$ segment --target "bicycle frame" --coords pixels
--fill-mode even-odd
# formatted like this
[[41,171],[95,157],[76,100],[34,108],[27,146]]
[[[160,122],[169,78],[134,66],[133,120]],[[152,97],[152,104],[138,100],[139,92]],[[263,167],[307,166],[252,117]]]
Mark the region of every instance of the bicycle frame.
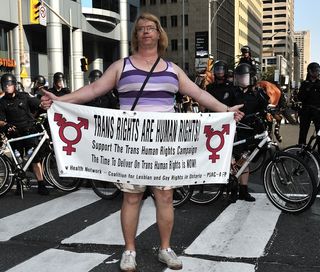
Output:
[[[15,138],[14,138],[7,140],[6,144],[10,152],[16,167],[26,172],[32,161],[46,140],[49,139],[49,136],[45,129],[44,128],[42,132],[35,133],[28,135]],[[28,139],[33,138],[39,137],[42,136],[41,139],[36,147],[33,151],[31,155],[26,162],[23,167],[19,164],[12,148],[11,143],[14,142]]]
[[[236,178],[238,179],[243,173],[250,163],[255,157],[265,144],[273,142],[269,136],[267,131],[265,131],[262,133],[254,135],[253,139],[261,139],[261,140],[255,149],[251,152],[249,157],[248,157],[240,168],[235,175]],[[245,139],[238,141],[234,142],[233,146],[237,146],[245,143],[250,139]]]
[[[24,198],[23,193],[23,184],[26,185],[23,180],[24,178],[23,173],[25,173],[32,162],[32,161],[38,152],[45,142],[46,140],[50,139],[50,138],[46,130],[41,123],[42,132],[39,132],[28,135],[23,136],[9,139],[6,141],[5,146],[2,150],[1,153],[5,157],[7,158],[9,164],[11,164],[12,170],[12,172],[8,174],[10,175],[17,178],[16,182],[20,184],[20,190],[22,200]],[[24,165],[18,162],[11,145],[11,143],[24,140],[34,138],[38,138],[36,137],[41,137],[40,141],[39,142],[33,151],[31,155],[24,164]],[[3,153],[6,148],[8,148],[10,152],[12,158],[11,159]]]

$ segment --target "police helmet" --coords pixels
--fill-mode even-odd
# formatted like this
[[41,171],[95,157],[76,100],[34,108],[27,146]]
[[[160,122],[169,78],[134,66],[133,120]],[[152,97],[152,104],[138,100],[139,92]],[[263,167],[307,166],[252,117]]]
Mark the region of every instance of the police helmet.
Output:
[[89,74],[89,78],[88,76],[90,82],[93,82],[100,78],[102,76],[102,72],[100,71],[101,70],[96,69],[92,70]]
[[250,47],[246,45],[246,46],[241,47],[241,51],[243,54],[246,53],[250,53],[251,51]]
[[227,64],[227,63],[221,60],[217,60],[214,64],[213,67],[214,75],[217,77],[221,76],[218,74],[222,74],[223,72],[223,76],[224,78],[227,74],[228,69]]
[[234,73],[234,85],[237,86],[243,87],[247,87],[250,85],[254,85],[255,83],[255,78],[253,74],[252,73],[251,65],[250,65],[246,63],[241,63],[235,68]]
[[235,69],[234,73],[235,75],[239,75],[250,74],[251,72],[251,66],[248,64],[246,63],[242,63],[238,65]]
[[310,72],[314,72],[318,71],[319,73],[320,69],[320,65],[316,62],[314,62],[310,63],[307,67],[307,71]]
[[54,84],[55,83],[56,83],[60,81],[64,81],[65,78],[63,73],[61,72],[56,72],[53,77]]
[[5,90],[6,85],[11,84],[11,85],[15,85],[16,87],[17,81],[16,77],[12,74],[8,73],[1,75],[1,86],[2,90]]
[[46,80],[44,76],[40,75],[36,75],[38,76],[34,77],[33,81],[35,85],[42,86],[44,86],[46,84]]

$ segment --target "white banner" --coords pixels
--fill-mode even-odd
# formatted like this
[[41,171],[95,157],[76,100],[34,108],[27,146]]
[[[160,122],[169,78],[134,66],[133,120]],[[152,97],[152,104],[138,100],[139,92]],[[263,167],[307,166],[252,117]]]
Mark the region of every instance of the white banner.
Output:
[[114,182],[146,185],[169,186],[210,183],[226,183],[229,175],[235,128],[233,113],[176,113],[138,112],[98,108],[60,102],[54,102],[48,112],[49,122],[60,176],[87,178]]

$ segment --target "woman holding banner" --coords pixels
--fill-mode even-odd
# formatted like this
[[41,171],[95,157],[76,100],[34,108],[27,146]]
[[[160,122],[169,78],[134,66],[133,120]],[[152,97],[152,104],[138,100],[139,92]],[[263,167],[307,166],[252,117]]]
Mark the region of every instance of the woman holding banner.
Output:
[[[179,90],[182,95],[188,95],[205,107],[216,112],[234,112],[234,118],[237,122],[243,117],[243,113],[239,110],[243,105],[238,105],[230,108],[218,101],[191,81],[181,68],[176,65],[161,58],[165,52],[168,45],[167,35],[161,26],[158,18],[150,13],[144,13],[138,17],[133,28],[131,43],[133,54],[129,57],[114,62],[104,73],[100,79],[70,94],[61,97],[57,97],[47,91],[42,98],[42,107],[48,109],[54,100],[72,103],[83,104],[110,91],[115,87],[119,91],[120,110],[132,110],[132,105],[136,102],[135,111],[174,112],[174,96]],[[121,213],[121,221],[123,234],[125,242],[125,249],[120,264],[121,271],[136,271],[135,250],[135,239],[139,218],[140,206],[145,186],[128,184],[122,184],[120,189],[124,192]],[[182,263],[170,247],[170,241],[174,220],[174,213],[172,204],[173,194],[172,186],[162,187],[152,187],[156,202],[156,215],[161,244],[158,256],[159,261],[164,263],[171,269],[182,269]],[[149,74],[149,84],[143,84]],[[140,93],[139,101],[135,100]],[[150,73],[151,68],[154,68],[154,72]]]

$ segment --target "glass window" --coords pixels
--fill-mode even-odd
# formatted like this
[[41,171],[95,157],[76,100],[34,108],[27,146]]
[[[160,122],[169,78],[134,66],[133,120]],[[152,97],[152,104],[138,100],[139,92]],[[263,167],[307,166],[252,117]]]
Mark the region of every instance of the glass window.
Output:
[[171,27],[177,27],[177,16],[175,15],[173,16],[171,16]]
[[177,51],[178,49],[178,42],[175,38],[174,40],[171,40],[171,50],[173,51]]
[[119,13],[119,0],[92,0],[92,7],[95,8],[101,9],[108,10],[118,13]]
[[150,5],[156,5],[156,0],[150,0]]
[[168,2],[165,0],[160,0],[160,4],[166,4]]
[[160,23],[163,28],[166,28],[167,26],[167,17],[165,16],[160,16]]

